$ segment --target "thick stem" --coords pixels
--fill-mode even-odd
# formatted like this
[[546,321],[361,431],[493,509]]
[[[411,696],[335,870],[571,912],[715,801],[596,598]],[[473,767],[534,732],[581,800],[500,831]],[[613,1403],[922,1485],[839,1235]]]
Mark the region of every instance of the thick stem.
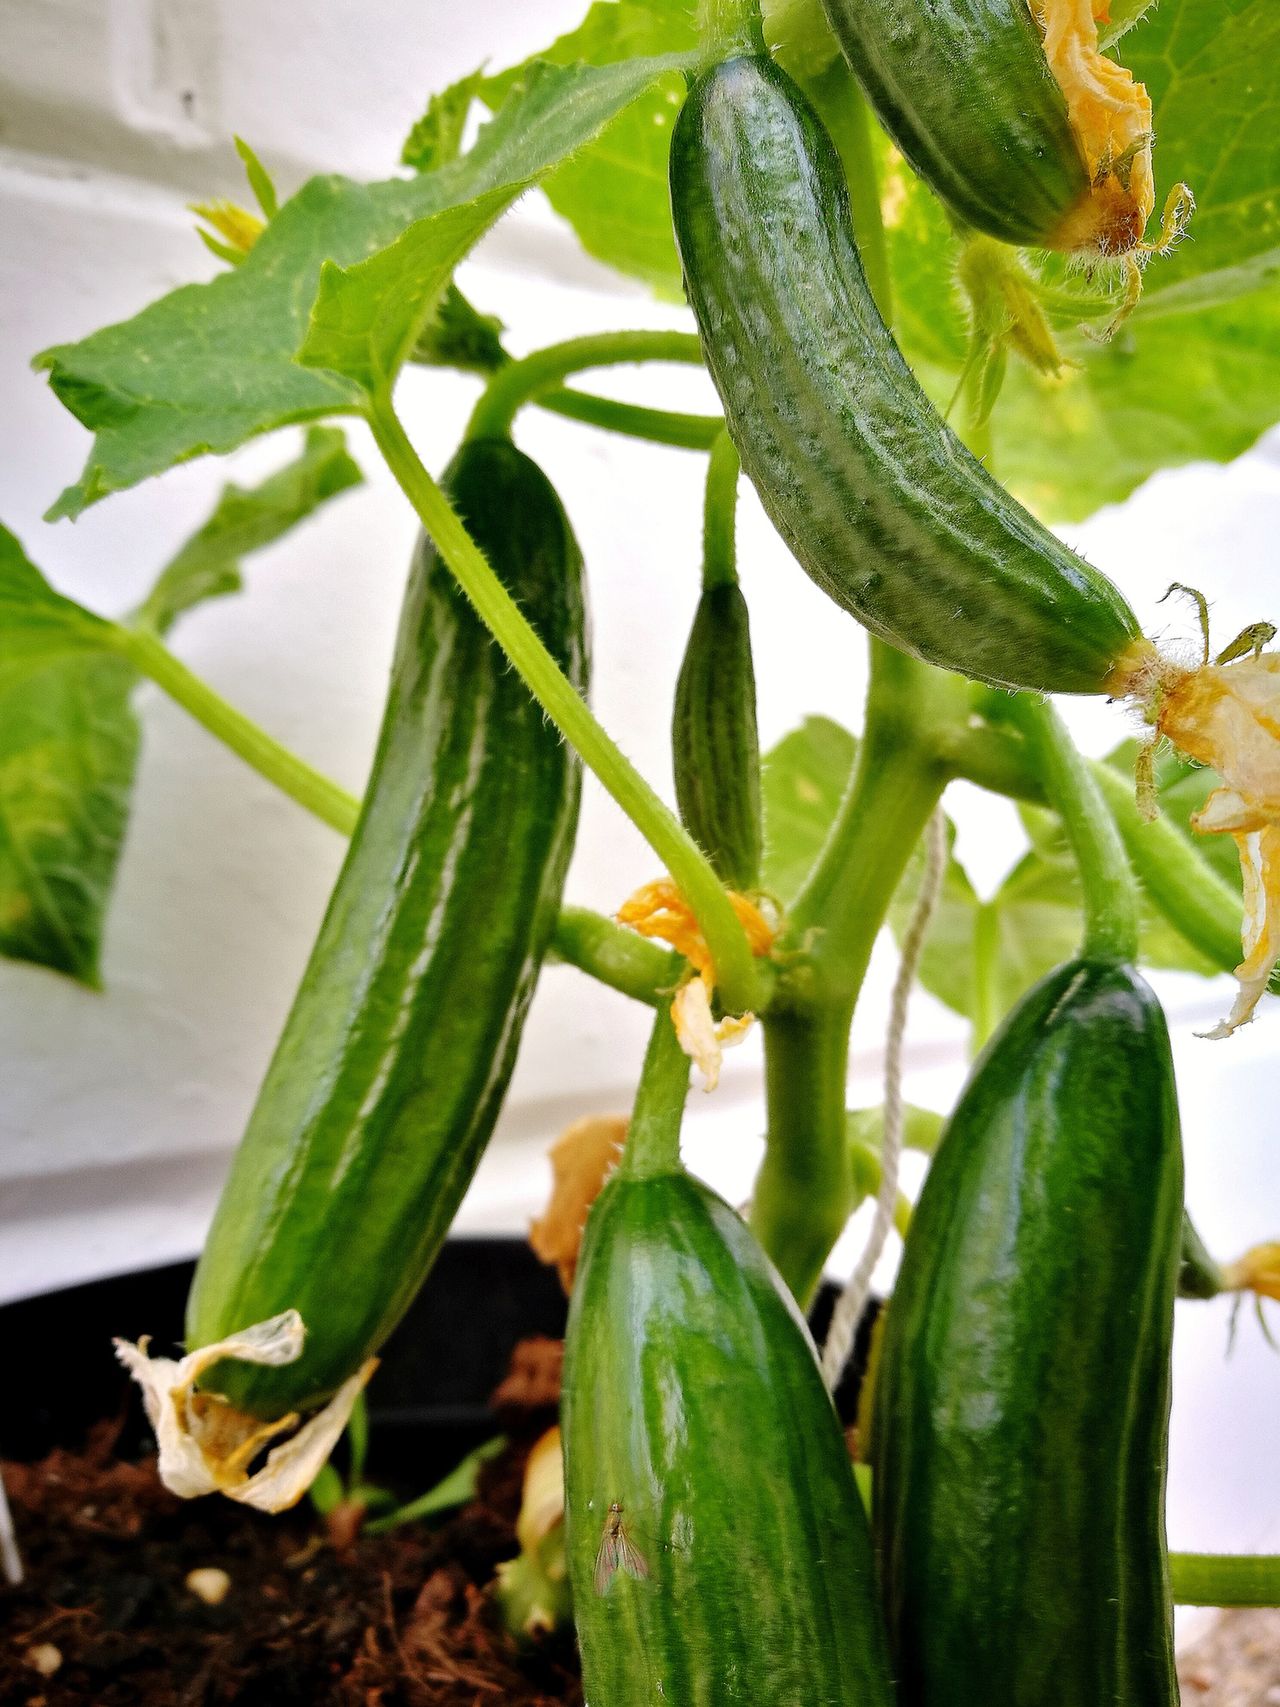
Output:
[[854,1207],[855,1183],[845,1118],[845,1099],[852,1006],[836,1010],[804,1011],[773,1009],[764,1020],[768,1136],[765,1156],[754,1188],[750,1220],[754,1230],[799,1303],[806,1306],[822,1276],[823,1265]]
[[682,449],[708,451],[723,431],[723,417],[672,411],[624,402],[573,389],[566,388],[540,393],[529,401],[542,409],[623,436]]
[[1134,962],[1138,952],[1138,896],[1132,868],[1114,819],[1085,759],[1075,746],[1053,706],[1035,694],[1021,692],[1008,702],[1008,715],[1019,725],[1028,743],[1030,759],[1042,777],[1046,796],[1060,815],[1079,868],[1085,913],[1084,952],[1091,957]]
[[448,567],[543,710],[654,849],[695,914],[714,963],[718,991],[725,1007],[735,1013],[752,1008],[760,992],[760,983],[748,939],[713,868],[681,825],[599,724],[496,575],[414,450],[387,398],[373,404],[368,417],[379,449]]
[[685,964],[682,958],[607,918],[583,907],[565,906],[560,913],[552,939],[550,953],[557,960],[573,966],[623,994],[655,1007],[676,990]]
[[971,1055],[976,1056],[984,1046],[1002,1017],[999,999],[999,917],[997,908],[990,902],[980,902],[975,909],[973,950],[974,970],[974,1001],[971,1032]]
[[680,1134],[691,1064],[677,1040],[668,1005],[664,1003],[657,1011],[642,1070],[619,1172],[636,1180],[680,1171]]
[[1172,1553],[1170,1559],[1172,1597],[1176,1604],[1215,1607],[1280,1607],[1280,1555],[1235,1555]]
[[468,438],[506,437],[521,406],[545,392],[554,391],[571,375],[591,368],[653,361],[702,365],[701,347],[696,334],[657,330],[634,330],[588,335],[547,347],[497,370],[475,407],[467,432]]
[[288,796],[344,835],[351,835],[359,815],[361,802],[275,741],[179,661],[152,631],[116,625],[112,633],[113,644],[140,672],[150,678],[198,722]]
[[853,777],[826,844],[790,914],[788,940],[796,949],[807,948],[808,997],[825,1005],[855,1005],[872,948],[906,864],[951,774],[946,757],[950,726],[969,716],[962,683],[872,638],[870,645],[871,669],[865,724]]
[[711,449],[707,474],[704,509],[702,585],[704,589],[737,584],[736,553],[736,520],[738,483],[741,466],[739,456],[727,432],[721,431]]
[[852,1184],[843,1112],[850,1026],[870,955],[902,873],[950,775],[938,749],[955,718],[968,718],[966,690],[956,680],[873,639],[866,719],[853,777],[823,852],[790,913],[782,958],[793,952],[796,959],[780,979],[764,1024],[768,1112],[766,1153],[753,1202],[753,1225],[799,1299],[806,1300],[850,1211]]

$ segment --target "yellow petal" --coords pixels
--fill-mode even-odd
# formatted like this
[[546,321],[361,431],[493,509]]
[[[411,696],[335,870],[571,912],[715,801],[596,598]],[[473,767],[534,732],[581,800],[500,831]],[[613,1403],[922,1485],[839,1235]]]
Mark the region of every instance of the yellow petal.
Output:
[[705,981],[700,978],[690,980],[678,990],[672,1004],[672,1018],[680,1046],[702,1073],[706,1092],[712,1092],[718,1084],[724,1048],[734,1046],[744,1038],[754,1021],[754,1015],[729,1016],[716,1023],[712,1014],[709,989]]
[[[290,1364],[301,1355],[306,1332],[298,1312],[290,1310],[175,1360],[149,1356],[146,1338],[136,1344],[117,1339],[116,1356],[141,1387],[146,1412],[158,1439],[160,1479],[179,1497],[192,1498],[215,1492],[268,1513],[288,1509],[305,1493],[346,1426],[354,1401],[377,1365],[372,1358],[344,1384],[324,1408],[299,1427],[296,1413],[268,1422],[241,1412],[217,1395],[195,1391],[200,1375],[224,1358],[272,1367]],[[268,1451],[263,1467],[251,1474],[248,1467],[272,1439],[285,1433],[289,1437]]]
[[620,1156],[629,1124],[624,1116],[589,1116],[574,1123],[556,1140],[549,1153],[553,1171],[553,1188],[545,1213],[530,1227],[529,1242],[541,1262],[556,1266],[565,1292],[571,1291],[587,1213]]

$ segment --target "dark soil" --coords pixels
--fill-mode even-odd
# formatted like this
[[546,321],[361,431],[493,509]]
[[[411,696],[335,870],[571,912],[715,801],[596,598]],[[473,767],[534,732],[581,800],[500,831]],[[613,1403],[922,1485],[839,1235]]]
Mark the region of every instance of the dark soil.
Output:
[[[513,1530],[527,1448],[553,1419],[559,1372],[559,1346],[537,1341],[521,1348],[495,1401],[512,1446],[484,1468],[477,1500],[435,1527],[412,1526],[336,1548],[307,1502],[282,1517],[265,1517],[219,1498],[180,1502],[160,1487],[153,1459],[134,1464],[116,1456],[119,1422],[100,1424],[82,1451],[58,1449],[38,1463],[7,1463],[2,1467],[28,1577],[19,1589],[0,1588],[0,1703],[5,1707],[221,1707],[482,1707],[543,1707],[582,1702],[571,1632],[517,1646],[503,1629],[487,1591],[498,1562],[517,1553]],[[189,1572],[212,1568],[226,1572],[231,1585],[222,1604],[209,1605],[186,1585]]]

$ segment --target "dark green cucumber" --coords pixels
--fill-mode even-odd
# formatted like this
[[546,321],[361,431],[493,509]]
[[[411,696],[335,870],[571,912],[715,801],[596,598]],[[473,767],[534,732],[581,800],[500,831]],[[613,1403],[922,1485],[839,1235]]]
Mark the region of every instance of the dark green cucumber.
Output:
[[682,820],[725,883],[742,892],[758,884],[761,853],[761,801],[756,696],[747,604],[738,585],[721,582],[702,590],[677,682],[674,705],[672,739],[676,793]]
[[1055,971],[1026,995],[983,1054],[946,1130],[914,1213],[879,1355],[872,1436],[876,1535],[901,1707],[1170,1707],[1177,1702],[1164,1514],[1173,1304],[1179,1264],[1183,1175],[1173,1071],[1164,1016],[1148,985],[1128,966],[1079,959]]
[[1066,100],[1046,61],[1041,33],[1027,0],[932,0],[926,9],[916,0],[822,0],[827,17],[849,63],[879,119],[915,171],[968,225],[1014,245],[1050,245],[1074,208],[1088,197],[1091,180],[1069,117]]
[[769,1261],[739,1218],[713,1192],[683,1173],[631,1178],[622,1172],[605,1187],[589,1219],[570,1316],[562,1414],[566,1460],[566,1539],[586,1698],[592,1707],[730,1707],[889,1707],[892,1696],[875,1598],[870,1538],[841,1433],[804,1323]]
[[[423,541],[414,558],[395,652],[389,697],[364,806],[302,981],[218,1206],[189,1300],[187,1334],[193,1349],[292,1307],[301,1313],[308,1333],[302,1359],[276,1370],[223,1361],[205,1384],[264,1418],[321,1403],[384,1341],[421,1283],[444,1239],[494,1125],[559,899],[576,826],[579,767],[473,611],[435,550]],[[573,681],[586,686],[585,625],[580,555],[558,497],[538,468],[507,441],[464,444],[446,476],[446,488],[477,541]]]
[[804,569],[839,604],[880,637],[932,663],[995,685],[1055,692],[1101,692],[1118,688],[1146,649],[1133,613],[1113,585],[1063,545],[996,483],[942,422],[909,370],[874,305],[854,241],[847,192],[835,150],[811,107],[785,73],[765,57],[737,57],[712,68],[695,83],[675,125],[670,163],[673,215],[688,293],[732,436],[769,516]]

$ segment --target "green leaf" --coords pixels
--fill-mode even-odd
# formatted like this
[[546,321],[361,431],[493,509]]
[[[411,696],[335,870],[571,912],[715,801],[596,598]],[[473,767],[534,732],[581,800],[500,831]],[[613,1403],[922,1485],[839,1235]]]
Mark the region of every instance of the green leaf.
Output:
[[278,211],[278,197],[273,180],[250,145],[243,139],[237,136],[232,139],[237,152],[245,167],[247,178],[264,218],[269,222]]
[[497,217],[509,206],[523,186],[503,186],[471,201],[430,216],[409,226],[393,243],[347,269],[326,260],[321,270],[318,293],[297,359],[304,367],[324,369],[356,385],[369,399],[388,394],[401,367],[412,352],[455,267]]
[[56,664],[71,656],[110,648],[111,625],[55,591],[26,556],[17,538],[0,524],[0,686],[7,690],[25,681],[33,672]]
[[[120,628],[54,591],[9,532],[0,526],[0,955],[52,968],[97,988],[103,927],[127,827],[141,734],[130,700],[140,677],[131,663],[114,651]],[[162,632],[200,600],[238,590],[241,558],[273,540],[361,477],[336,430],[314,429],[300,456],[253,489],[225,488],[208,520],[170,561],[138,616]]]
[[431,96],[426,109],[407,137],[401,152],[401,163],[421,173],[433,171],[454,161],[460,152],[468,116],[484,80],[483,70],[476,70],[441,92]]
[[59,970],[95,988],[98,984],[101,924],[117,866],[140,735],[128,700],[136,677],[127,661],[109,654],[113,626],[55,592],[26,556],[15,537],[0,525],[0,954]]
[[[1217,875],[1238,891],[1241,885],[1239,855],[1234,839],[1226,834],[1201,835],[1192,828],[1190,819],[1204,804],[1210,792],[1222,784],[1216,771],[1195,763],[1163,743],[1156,757],[1155,776],[1158,803],[1162,814],[1174,824]],[[1133,776],[1139,743],[1136,739],[1124,742],[1106,756],[1106,762],[1127,779]]]
[[[903,1109],[902,1147],[930,1156],[934,1154],[946,1123],[944,1116],[934,1111],[907,1104]],[[883,1146],[884,1108],[880,1107],[846,1110],[846,1130],[850,1139],[865,1145],[878,1154]]]
[[362,481],[361,471],[347,451],[344,436],[339,429],[318,427],[309,429],[302,454],[251,490],[229,483],[223,490],[210,517],[180,549],[161,572],[134,620],[164,635],[176,619],[193,606],[208,599],[238,592],[242,585],[242,559],[247,554],[268,545],[311,514],[328,499]]
[[1198,201],[1189,239],[1171,257],[1152,262],[1146,274],[1147,311],[1167,312],[1216,304],[1280,281],[1280,8],[1269,0],[1161,0],[1126,37],[1121,51],[1125,63],[1146,86],[1154,104],[1156,178],[1164,191],[1181,179],[1190,185]]
[[225,453],[252,437],[280,426],[362,409],[360,387],[324,369],[302,367],[293,358],[305,335],[323,264],[351,270],[396,240],[413,223],[536,180],[601,131],[612,117],[659,79],[687,62],[679,55],[603,67],[533,67],[466,156],[432,174],[365,185],[337,176],[315,177],[283,205],[238,268],[207,283],[182,287],[124,322],[38,356],[59,399],[97,436],[82,477],[54,505],[49,517],[75,516],[103,497],[198,455]]
[[[666,298],[683,301],[682,280],[671,229],[667,169],[671,128],[684,98],[684,79],[674,73],[659,80],[612,122],[601,136],[557,169],[543,186],[552,206],[570,224],[585,250],[604,263],[641,281]],[[584,62],[600,67],[641,56],[677,52],[692,56],[698,45],[694,7],[679,0],[596,0],[578,27],[560,38],[537,57],[562,65]],[[527,64],[483,80],[479,92],[486,104],[500,107],[525,73]]]
[[763,758],[762,799],[764,830],[761,886],[787,908],[794,902],[825,841],[853,771],[857,747],[856,738],[828,717],[811,716],[785,737]]

